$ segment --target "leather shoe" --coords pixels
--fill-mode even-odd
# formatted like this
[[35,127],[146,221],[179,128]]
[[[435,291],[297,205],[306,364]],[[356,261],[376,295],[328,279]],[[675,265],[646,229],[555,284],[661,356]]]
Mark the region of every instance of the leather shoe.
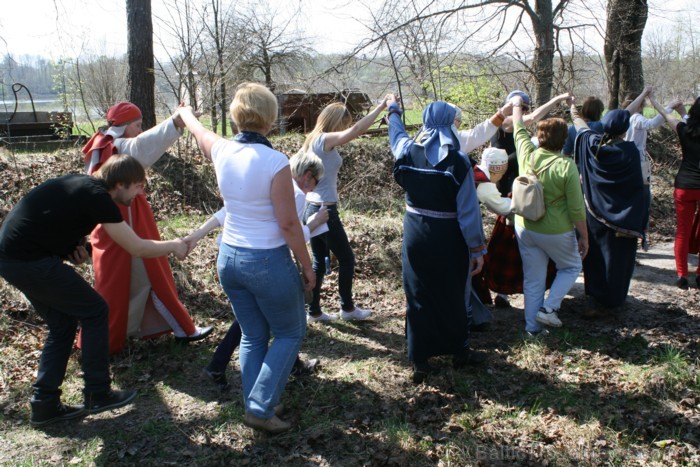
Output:
[[269,419],[265,419],[259,418],[247,412],[245,413],[244,420],[244,424],[254,429],[265,431],[275,434],[277,433],[281,433],[290,429],[292,425],[291,424],[280,419],[275,415]]
[[509,301],[505,298],[500,295],[496,295],[494,302],[495,309],[496,308],[510,308],[511,306]]
[[290,375],[296,376],[300,376],[312,373],[320,364],[320,359],[310,359],[305,361],[298,358],[295,362],[292,370]]
[[414,384],[420,384],[426,379],[428,375],[432,374],[436,374],[440,371],[438,368],[431,365],[427,362],[423,363],[417,363],[413,365],[413,371],[412,375],[411,380]]
[[210,335],[213,331],[213,326],[207,326],[205,327],[196,327],[195,333],[189,336],[185,336],[175,337],[175,341],[179,343],[187,343],[197,341],[204,339]]

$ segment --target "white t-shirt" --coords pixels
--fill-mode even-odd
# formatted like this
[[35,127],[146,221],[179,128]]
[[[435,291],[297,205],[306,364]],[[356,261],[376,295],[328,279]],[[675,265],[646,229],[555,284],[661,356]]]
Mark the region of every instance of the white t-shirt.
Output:
[[645,156],[648,129],[649,130],[656,129],[664,123],[664,118],[660,114],[650,119],[646,118],[639,112],[630,116],[630,123],[624,140],[634,142],[640,152],[640,156],[643,160]]
[[226,215],[224,226],[223,242],[232,246],[256,249],[269,249],[281,246],[286,243],[281,233],[274,211],[271,199],[271,186],[274,176],[281,170],[290,165],[287,156],[262,144],[247,144],[221,139],[212,146],[212,155],[220,193],[224,200]]

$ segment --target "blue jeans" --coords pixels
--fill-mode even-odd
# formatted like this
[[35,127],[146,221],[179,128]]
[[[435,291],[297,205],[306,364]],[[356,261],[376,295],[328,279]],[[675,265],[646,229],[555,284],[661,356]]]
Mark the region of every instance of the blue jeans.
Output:
[[69,358],[74,344],[78,323],[82,326],[82,352],[81,365],[85,383],[84,390],[85,396],[95,393],[104,393],[110,389],[108,346],[108,306],[102,297],[70,266],[57,257],[47,257],[38,260],[26,261],[0,260],[0,276],[23,293],[48,326],[49,330],[40,359],[36,380],[33,386],[34,393],[33,400],[41,402],[59,398]]
[[304,309],[303,288],[299,274],[286,245],[271,249],[255,249],[235,247],[221,243],[217,264],[221,284],[231,303],[235,315],[241,327],[242,338],[239,350],[245,410],[258,418],[269,419],[274,415],[274,407],[278,404],[305,334],[306,324]]
[[[355,257],[337,210],[337,205],[327,205],[329,217],[327,224],[329,229],[326,233],[313,237],[310,241],[313,257],[313,269],[316,274],[316,285],[313,291],[313,299],[309,306],[310,315],[319,315],[322,311],[320,304],[320,293],[324,276],[326,272],[325,258],[330,256],[329,252],[333,252],[339,264],[338,279],[338,284],[341,308],[346,311],[351,311],[355,309],[352,294],[355,263]],[[304,219],[319,211],[320,206],[308,203],[306,207]]]
[[[516,226],[516,234],[523,265],[523,274],[524,278],[523,289],[525,306],[524,311],[526,323],[526,331],[536,332],[542,329],[541,325],[535,320],[539,309],[544,306],[553,310],[558,310],[564,297],[570,290],[582,269],[582,264],[575,232],[573,230],[562,234],[551,235],[538,233]],[[546,300],[544,297],[546,286],[547,265],[550,258],[556,264],[557,273]]]

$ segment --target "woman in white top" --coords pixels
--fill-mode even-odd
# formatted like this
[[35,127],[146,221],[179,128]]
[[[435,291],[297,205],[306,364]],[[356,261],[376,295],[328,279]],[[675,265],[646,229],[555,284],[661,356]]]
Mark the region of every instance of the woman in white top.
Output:
[[[275,96],[264,86],[254,83],[243,83],[237,90],[231,105],[231,116],[240,132],[231,142],[202,127],[188,106],[180,110],[182,118],[204,154],[212,159],[226,212],[223,235],[217,265],[221,283],[232,305],[234,313],[241,326],[242,338],[239,352],[245,405],[245,423],[249,426],[271,432],[281,432],[290,428],[291,424],[278,418],[280,397],[300,348],[306,330],[303,290],[314,288],[315,279],[295,205],[291,173],[287,156],[273,149],[266,137],[277,118],[277,102]],[[305,285],[301,281],[297,268],[290,254],[290,248],[301,265]]]
[[355,257],[338,213],[337,204],[339,200],[337,190],[338,174],[343,161],[336,148],[353,140],[367,131],[386,106],[386,97],[373,111],[351,126],[352,118],[346,107],[340,103],[333,103],[323,109],[312,132],[308,134],[302,148],[302,152],[313,152],[322,160],[324,167],[324,176],[320,179],[315,191],[321,201],[308,203],[305,218],[320,210],[322,206],[326,206],[329,214],[328,231],[311,239],[311,244],[313,255],[313,266],[317,279],[316,286],[313,291],[313,298],[309,306],[309,321],[333,320],[339,317],[335,314],[328,314],[323,312],[320,305],[320,294],[323,278],[326,273],[326,259],[332,251],[339,263],[338,284],[340,299],[340,318],[347,320],[362,320],[371,317],[371,311],[356,307],[353,301],[352,290],[355,262]]

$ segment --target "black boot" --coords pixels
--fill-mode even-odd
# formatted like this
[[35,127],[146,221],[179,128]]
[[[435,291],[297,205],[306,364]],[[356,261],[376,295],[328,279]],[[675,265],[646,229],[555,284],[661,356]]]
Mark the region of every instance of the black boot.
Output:
[[87,414],[83,406],[71,406],[62,404],[59,397],[43,400],[37,400],[34,396],[30,402],[31,410],[30,425],[37,427],[43,426],[54,422],[79,418]]
[[85,408],[89,413],[93,414],[122,407],[132,402],[136,396],[136,391],[130,390],[110,390],[104,393],[93,393],[85,395]]
[[437,374],[439,371],[439,369],[431,365],[427,361],[420,363],[413,363],[413,370],[412,377],[411,379],[413,383],[418,384],[422,383],[430,374]]

